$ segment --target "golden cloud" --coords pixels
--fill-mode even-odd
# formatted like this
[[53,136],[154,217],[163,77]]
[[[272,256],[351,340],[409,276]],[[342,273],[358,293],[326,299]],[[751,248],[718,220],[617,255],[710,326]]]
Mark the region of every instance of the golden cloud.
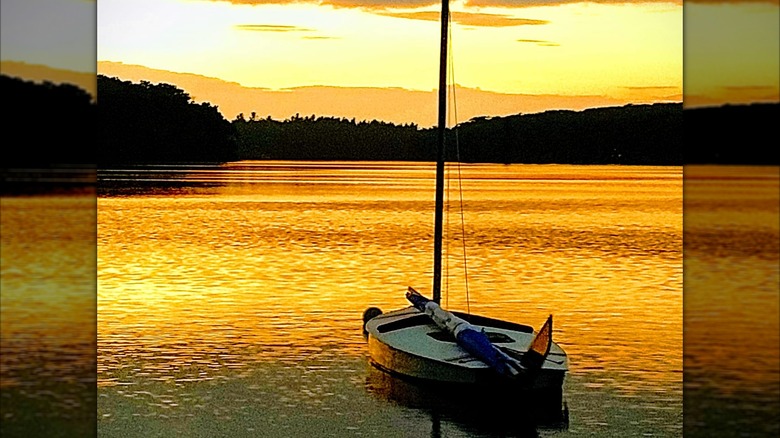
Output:
[[263,24],[241,24],[234,26],[238,29],[243,30],[265,32],[313,32],[313,29],[303,28],[297,26],[289,25]]
[[[506,15],[498,14],[459,12],[451,12],[451,18],[454,23],[468,26],[491,27],[504,27],[526,25],[542,25],[550,23],[544,20],[517,18]],[[377,14],[387,16],[398,18],[432,21],[440,21],[440,12],[436,11],[416,11],[406,12],[384,11]]]
[[[210,1],[225,2],[244,5],[272,5],[295,4],[306,4],[327,5],[342,8],[349,8],[371,10],[404,9],[425,7],[442,4],[439,0],[201,0]],[[548,6],[557,6],[565,4],[587,3],[609,4],[613,5],[634,4],[663,3],[681,5],[683,0],[464,0],[464,6],[485,7],[521,8]],[[759,3],[780,5],[780,0],[685,0],[690,3],[711,4],[742,4]]]
[[[226,2],[243,5],[267,5],[304,4],[327,5],[340,8],[350,8],[374,11],[378,10],[409,9],[427,7],[441,4],[441,0],[201,0],[210,1]],[[464,6],[484,7],[524,8],[546,6],[555,6],[578,3],[621,4],[667,3],[681,5],[683,0],[464,0]],[[779,0],[685,0],[695,3],[761,3],[778,4]]]
[[534,44],[542,46],[546,46],[555,47],[559,46],[560,44],[549,41],[542,40],[526,39],[518,39],[517,42]]

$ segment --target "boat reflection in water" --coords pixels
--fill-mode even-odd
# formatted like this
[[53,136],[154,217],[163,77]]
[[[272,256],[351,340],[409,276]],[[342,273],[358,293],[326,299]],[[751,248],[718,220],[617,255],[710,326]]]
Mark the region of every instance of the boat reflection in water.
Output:
[[562,389],[540,392],[511,394],[490,386],[439,384],[428,381],[422,381],[389,374],[368,364],[368,374],[366,380],[366,390],[373,395],[403,407],[426,413],[431,419],[431,437],[450,436],[449,432],[444,434],[441,429],[456,428],[466,436],[492,436],[539,437],[539,431],[564,431],[568,429],[568,407],[562,397]]
[[370,365],[365,384],[368,392],[375,396],[403,407],[427,413],[431,419],[431,437],[442,437],[442,428],[451,425],[459,429],[468,436],[495,436],[538,437],[540,430],[552,430],[559,431],[568,429],[568,409],[560,391],[547,393],[542,393],[506,395],[488,386],[458,385],[445,385],[413,380],[388,374]]

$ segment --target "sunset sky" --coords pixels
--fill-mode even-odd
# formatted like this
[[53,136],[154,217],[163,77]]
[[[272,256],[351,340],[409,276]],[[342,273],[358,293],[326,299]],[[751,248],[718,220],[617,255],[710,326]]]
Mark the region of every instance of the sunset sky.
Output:
[[[252,87],[276,90],[308,86],[394,88],[415,91],[433,91],[438,85],[439,3],[429,0],[326,0],[321,3],[269,1],[102,0],[98,9],[98,60],[145,66],[155,69],[198,74]],[[625,5],[595,4],[557,4],[494,0],[453,0],[452,56],[454,82],[463,87],[505,94],[549,95],[549,106],[566,106],[552,99],[557,96],[596,96],[623,101],[680,101],[682,92],[682,8],[679,3],[659,2]],[[429,115],[433,118],[436,98],[431,98]],[[489,115],[493,109],[487,106],[475,112]],[[385,104],[404,106],[403,98]]]
[[[431,0],[334,0],[334,5],[292,2],[279,5],[266,5],[267,1],[101,0],[98,10],[98,60],[117,61],[179,72],[190,72],[240,83],[245,86],[277,89],[311,85],[393,87],[421,90],[436,89],[438,64],[439,5]],[[593,4],[575,4],[546,7],[509,8],[501,5],[505,0],[483,0],[484,7],[464,7],[461,0],[453,1],[453,51],[456,83],[494,91],[545,94],[606,94],[629,97],[646,93],[667,96],[682,92],[682,7],[676,3],[650,3],[627,7]]]
[[[46,65],[54,68],[99,73],[135,81],[147,77],[181,86],[194,97],[247,113],[254,109],[211,90],[227,85],[247,93],[273,93],[274,100],[263,101],[263,109],[275,117],[272,106],[283,96],[310,103],[319,111],[341,91],[341,97],[359,89],[388,92],[431,93],[437,86],[439,2],[430,0],[103,0],[2,0],[2,60]],[[518,107],[526,112],[548,109],[636,103],[682,101],[684,83],[686,104],[704,104],[779,100],[779,63],[778,0],[728,2],[663,0],[599,0],[592,2],[561,0],[451,0],[453,81],[474,97],[464,119],[475,114],[506,113],[515,104],[498,105],[499,98],[533,101],[535,106]],[[179,84],[184,74],[204,80],[194,91]],[[312,98],[312,89],[332,91]],[[398,100],[397,105],[408,105],[415,100]]]

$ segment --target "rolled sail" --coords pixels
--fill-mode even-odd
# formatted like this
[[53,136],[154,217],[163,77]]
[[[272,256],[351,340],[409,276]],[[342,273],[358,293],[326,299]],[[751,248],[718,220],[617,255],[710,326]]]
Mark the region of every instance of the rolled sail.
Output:
[[519,362],[500,350],[492,344],[484,332],[466,321],[443,309],[435,302],[424,297],[415,290],[409,286],[406,296],[413,306],[430,317],[438,327],[452,334],[459,346],[469,353],[483,362],[502,375],[513,378],[525,373],[526,369]]

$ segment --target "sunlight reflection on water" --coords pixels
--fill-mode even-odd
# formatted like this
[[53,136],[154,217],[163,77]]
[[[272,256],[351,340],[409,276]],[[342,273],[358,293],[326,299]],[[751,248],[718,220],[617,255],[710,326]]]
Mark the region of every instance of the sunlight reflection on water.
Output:
[[84,422],[94,423],[95,397],[95,366],[96,308],[94,299],[95,283],[95,195],[71,195],[10,196],[2,198],[2,231],[0,249],[0,324],[2,331],[0,350],[0,389],[2,409],[3,434],[11,436],[22,431],[28,435],[63,436],[70,434],[89,436],[92,428]]
[[[99,409],[103,431],[117,430],[136,414],[158,417],[148,427],[177,430],[203,423],[195,418],[205,409],[215,418],[232,417],[231,427],[240,428],[255,420],[246,403],[262,409],[272,437],[289,427],[296,431],[309,408],[319,407],[313,417],[354,432],[364,429],[345,411],[380,408],[384,402],[365,393],[366,353],[359,318],[368,305],[388,310],[406,305],[402,292],[411,284],[425,293],[431,281],[432,213],[431,166],[378,165],[366,171],[349,166],[287,170],[272,166],[243,163],[238,183],[227,169],[210,176],[207,186],[110,188],[98,200]],[[463,170],[469,288],[459,276],[464,266],[460,240],[449,243],[447,266],[452,273],[446,306],[539,326],[550,312],[556,316],[556,337],[570,355],[572,366],[566,394],[571,404],[579,403],[574,430],[637,429],[673,436],[681,430],[682,392],[682,169],[560,166],[468,166]],[[395,422],[413,429],[420,420],[405,417],[412,411],[401,408],[367,421],[379,432]],[[613,410],[632,411],[642,425],[614,417],[606,427],[591,419],[615,414],[597,406],[609,399]],[[241,396],[199,400],[185,394],[217,391],[224,397],[228,388]],[[170,424],[160,417],[175,415],[192,421]],[[327,184],[312,184],[308,178],[324,178]],[[220,409],[227,406],[241,407],[231,414]],[[268,397],[284,401],[270,408]],[[460,219],[453,214],[449,220],[454,228]],[[108,174],[118,180],[122,174],[114,170]]]
[[701,166],[686,168],[685,225],[685,352],[686,429],[693,436],[777,436],[780,432],[780,293],[780,170],[776,167],[744,166]]

